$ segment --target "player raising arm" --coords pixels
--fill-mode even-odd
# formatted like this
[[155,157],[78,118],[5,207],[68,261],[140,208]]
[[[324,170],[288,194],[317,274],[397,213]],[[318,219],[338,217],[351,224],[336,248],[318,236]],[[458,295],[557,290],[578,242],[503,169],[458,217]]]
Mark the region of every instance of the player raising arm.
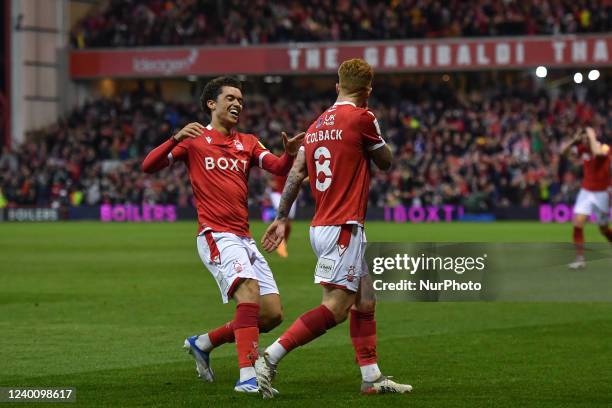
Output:
[[213,382],[214,376],[210,366],[210,353],[213,348],[228,342],[236,342],[240,375],[234,389],[238,392],[258,392],[253,364],[257,356],[259,332],[266,332],[279,325],[282,319],[280,297],[273,275],[265,259],[258,250],[249,230],[247,201],[248,195],[248,176],[251,167],[256,166],[278,175],[287,175],[304,137],[303,132],[290,139],[282,132],[285,153],[280,157],[271,154],[254,135],[235,131],[243,105],[241,83],[233,77],[219,77],[206,84],[201,97],[202,108],[211,115],[211,123],[205,127],[198,123],[191,123],[148,154],[142,165],[142,170],[150,174],[181,160],[187,167],[197,207],[198,220],[197,249],[202,261],[217,283],[224,303],[233,298],[236,306],[234,319],[212,331],[185,339],[185,346],[195,359],[199,377]]
[[583,182],[573,210],[574,215],[573,226],[573,239],[576,249],[576,260],[568,265],[571,269],[585,268],[586,264],[584,253],[584,226],[591,214],[595,214],[601,234],[610,242],[612,242],[612,231],[608,225],[609,211],[609,196],[608,189],[611,183],[611,175],[610,171],[611,157],[610,146],[599,142],[593,128],[588,127],[584,129],[579,129],[570,140],[563,144],[561,148],[561,154],[566,154],[574,147],[577,154],[581,157],[583,165]]
[[301,183],[308,175],[315,202],[315,214],[310,227],[311,245],[318,259],[314,281],[323,286],[322,303],[298,318],[258,359],[255,366],[262,395],[267,399],[273,396],[271,384],[278,364],[288,352],[313,340],[350,317],[350,335],[362,376],[361,393],[409,392],[413,388],[409,385],[396,383],[383,375],[377,365],[375,307],[375,294],[364,256],[366,240],[364,226],[370,181],[370,158],[380,169],[389,170],[392,160],[391,151],[381,136],[375,115],[367,109],[367,100],[371,92],[372,69],[364,60],[354,59],[343,62],[339,69],[338,97],[336,103],[324,112],[307,130],[305,140],[283,190],[277,218],[268,228],[262,239],[263,247],[268,251],[274,250],[283,239],[289,209],[297,195]]

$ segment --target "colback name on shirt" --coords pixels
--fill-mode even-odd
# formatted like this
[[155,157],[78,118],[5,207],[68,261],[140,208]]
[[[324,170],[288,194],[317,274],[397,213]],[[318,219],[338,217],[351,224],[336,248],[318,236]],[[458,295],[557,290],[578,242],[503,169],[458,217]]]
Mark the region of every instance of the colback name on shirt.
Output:
[[309,144],[329,140],[342,140],[342,135],[343,129],[325,129],[327,130],[322,130],[311,132],[306,134],[305,139],[305,143]]

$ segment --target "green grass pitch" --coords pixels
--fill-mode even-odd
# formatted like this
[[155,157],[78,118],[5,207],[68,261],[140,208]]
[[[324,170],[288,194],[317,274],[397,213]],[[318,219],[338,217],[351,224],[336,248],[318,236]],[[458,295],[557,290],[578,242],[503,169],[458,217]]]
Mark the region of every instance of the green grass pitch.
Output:
[[[125,407],[130,406],[277,406],[290,407],[313,406],[509,407],[528,406],[547,407],[612,406],[612,303],[379,303],[377,311],[380,365],[383,371],[415,386],[411,395],[360,396],[360,372],[355,364],[346,323],[288,356],[281,364],[276,385],[283,395],[270,402],[232,392],[237,373],[234,344],[214,350],[211,360],[218,380],[211,384],[198,381],[191,358],[180,349],[184,338],[222,324],[233,316],[233,305],[222,306],[216,285],[196,255],[194,223],[150,224],[49,223],[49,224],[0,224],[0,386],[77,387],[77,406]],[[525,223],[404,225],[368,223],[368,241],[568,241],[571,226]],[[284,261],[275,254],[267,256],[279,285],[285,310],[285,323],[260,339],[263,346],[272,342],[298,315],[320,303],[321,289],[312,283],[314,260],[307,237],[307,223],[296,223],[289,245],[290,257]],[[602,241],[594,226],[586,230],[587,241]],[[255,238],[260,239],[264,224],[251,225]]]

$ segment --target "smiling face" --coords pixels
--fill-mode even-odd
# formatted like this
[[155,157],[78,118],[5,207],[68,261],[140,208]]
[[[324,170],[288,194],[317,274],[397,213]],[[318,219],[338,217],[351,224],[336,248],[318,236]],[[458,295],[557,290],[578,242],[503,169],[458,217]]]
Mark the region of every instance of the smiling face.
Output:
[[215,120],[226,125],[230,128],[235,126],[239,122],[239,117],[243,107],[243,99],[241,90],[237,88],[229,86],[223,86],[219,95],[218,95],[216,100],[208,100],[207,105],[211,112],[211,114]]

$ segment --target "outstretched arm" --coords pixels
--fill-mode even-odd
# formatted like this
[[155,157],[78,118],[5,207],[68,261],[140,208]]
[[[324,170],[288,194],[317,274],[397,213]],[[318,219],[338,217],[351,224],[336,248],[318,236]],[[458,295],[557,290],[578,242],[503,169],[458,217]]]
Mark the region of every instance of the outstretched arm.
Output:
[[284,238],[285,234],[286,223],[288,220],[288,213],[299,192],[302,182],[307,176],[307,168],[304,150],[303,149],[298,152],[297,157],[290,172],[281,197],[276,219],[268,228],[264,234],[261,241],[264,249],[269,252],[275,250]]
[[270,153],[266,152],[261,161],[261,168],[275,175],[284,176],[288,174],[294,162],[295,156],[288,155],[285,151],[280,157]]
[[166,167],[170,164],[170,160],[168,158],[169,154],[172,150],[178,143],[174,137],[174,136],[169,139],[151,151],[149,153],[145,158],[142,164],[142,171],[146,173],[152,174]]
[[146,173],[154,173],[170,165],[170,161],[168,157],[173,148],[184,139],[190,138],[194,138],[200,135],[201,131],[205,128],[200,124],[196,122],[193,122],[184,127],[182,130],[154,149],[147,155],[142,164],[142,171]]
[[582,129],[579,129],[573,136],[570,140],[566,141],[561,145],[560,154],[564,156],[568,153],[572,146],[581,141],[582,137]]
[[283,176],[287,175],[291,168],[299,148],[302,143],[305,133],[301,132],[295,135],[293,138],[289,139],[286,133],[282,131],[281,135],[285,149],[285,152],[279,157],[266,150],[262,151],[259,156],[260,163],[259,164],[261,168],[273,174]]
[[594,156],[604,156],[608,154],[609,150],[609,146],[601,143],[597,140],[595,131],[592,127],[587,127],[585,131],[587,136],[589,148],[590,148],[591,152]]

